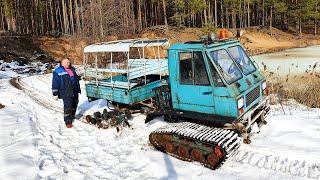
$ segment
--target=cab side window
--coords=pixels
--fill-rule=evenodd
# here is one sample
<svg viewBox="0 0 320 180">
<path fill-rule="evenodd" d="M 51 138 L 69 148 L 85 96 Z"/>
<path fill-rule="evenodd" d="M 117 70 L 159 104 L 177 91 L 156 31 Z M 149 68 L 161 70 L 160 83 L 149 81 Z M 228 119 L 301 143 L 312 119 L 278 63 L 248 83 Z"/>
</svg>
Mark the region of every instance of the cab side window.
<svg viewBox="0 0 320 180">
<path fill-rule="evenodd" d="M 180 83 L 183 84 L 193 84 L 193 75 L 192 58 L 192 52 L 181 52 L 180 54 L 179 52 L 180 64 Z"/>
<path fill-rule="evenodd" d="M 180 83 L 183 84 L 210 86 L 209 80 L 204 61 L 203 57 L 202 52 L 181 52 L 180 54 L 179 52 L 180 64 Z"/>
<path fill-rule="evenodd" d="M 225 86 L 217 71 L 213 65 L 211 61 L 209 61 L 209 67 L 212 74 L 212 76 L 213 82 L 216 87 L 225 87 Z"/>
</svg>

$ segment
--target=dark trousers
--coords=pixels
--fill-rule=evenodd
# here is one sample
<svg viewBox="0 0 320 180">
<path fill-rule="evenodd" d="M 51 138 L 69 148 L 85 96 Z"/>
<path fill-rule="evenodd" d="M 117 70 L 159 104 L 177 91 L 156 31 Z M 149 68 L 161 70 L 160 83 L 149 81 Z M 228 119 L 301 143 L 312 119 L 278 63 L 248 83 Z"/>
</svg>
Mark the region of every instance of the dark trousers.
<svg viewBox="0 0 320 180">
<path fill-rule="evenodd" d="M 66 125 L 72 123 L 75 117 L 77 107 L 78 103 L 78 96 L 73 97 L 63 98 L 64 110 L 64 120 Z"/>
</svg>

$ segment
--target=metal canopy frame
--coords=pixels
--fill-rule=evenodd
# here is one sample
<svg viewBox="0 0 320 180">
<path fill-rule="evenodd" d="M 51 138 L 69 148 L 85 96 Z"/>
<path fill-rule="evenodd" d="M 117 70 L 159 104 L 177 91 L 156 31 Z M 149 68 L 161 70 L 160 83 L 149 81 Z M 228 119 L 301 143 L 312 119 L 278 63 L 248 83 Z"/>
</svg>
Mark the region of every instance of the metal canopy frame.
<svg viewBox="0 0 320 180">
<path fill-rule="evenodd" d="M 98 43 L 90 45 L 84 48 L 84 53 L 89 53 L 108 52 L 129 52 L 130 50 L 130 48 L 137 47 L 143 48 L 149 46 L 149 47 L 156 46 L 161 46 L 170 45 L 168 40 L 164 38 L 154 39 L 143 38 L 141 39 L 137 39 L 121 40 L 106 42 Z"/>
<path fill-rule="evenodd" d="M 160 47 L 170 46 L 168 39 L 162 38 L 151 39 L 145 38 L 140 39 L 135 39 L 121 40 L 106 42 L 99 43 L 90 45 L 84 48 L 84 58 L 83 63 L 85 67 L 85 78 L 86 76 L 86 70 L 94 70 L 95 74 L 95 81 L 96 85 L 104 85 L 108 86 L 125 88 L 130 89 L 135 85 L 129 81 L 135 78 L 142 77 L 144 76 L 144 83 L 147 84 L 147 74 L 159 74 L 159 79 L 161 80 L 163 75 L 168 73 L 167 63 L 167 59 L 161 59 L 160 52 Z M 126 69 L 115 69 L 113 65 L 113 53 L 124 53 L 127 58 L 126 63 L 127 66 Z M 98 68 L 98 53 L 110 53 L 110 60 L 111 68 Z M 115 81 L 112 80 L 113 73 L 127 74 L 127 80 L 128 78 L 127 86 L 123 86 L 123 82 Z M 103 83 L 98 80 L 98 72 L 107 72 L 110 73 L 111 83 Z M 146 59 L 145 54 L 145 48 L 149 48 L 152 46 L 155 59 Z M 89 54 L 94 54 L 95 58 L 95 68 L 93 69 L 87 66 Z M 137 48 L 139 55 L 140 59 L 130 59 L 130 48 Z M 135 68 L 131 68 L 131 65 L 135 65 Z M 155 51 L 155 47 L 157 47 L 157 52 Z M 140 49 L 143 49 L 141 54 Z"/>
</svg>

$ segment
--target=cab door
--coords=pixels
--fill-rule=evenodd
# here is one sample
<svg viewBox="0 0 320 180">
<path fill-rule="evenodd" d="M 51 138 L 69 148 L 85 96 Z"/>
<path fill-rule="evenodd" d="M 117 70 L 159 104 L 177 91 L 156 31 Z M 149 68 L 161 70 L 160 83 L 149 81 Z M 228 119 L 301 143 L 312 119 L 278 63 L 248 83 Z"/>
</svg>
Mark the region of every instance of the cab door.
<svg viewBox="0 0 320 180">
<path fill-rule="evenodd" d="M 199 51 L 184 51 L 182 52 L 177 52 L 178 61 L 177 65 L 177 79 L 176 88 L 174 88 L 176 92 L 172 93 L 173 107 L 182 110 L 210 114 L 214 114 L 214 109 L 213 89 L 210 83 L 208 75 L 206 68 L 204 56 L 203 52 Z"/>
</svg>

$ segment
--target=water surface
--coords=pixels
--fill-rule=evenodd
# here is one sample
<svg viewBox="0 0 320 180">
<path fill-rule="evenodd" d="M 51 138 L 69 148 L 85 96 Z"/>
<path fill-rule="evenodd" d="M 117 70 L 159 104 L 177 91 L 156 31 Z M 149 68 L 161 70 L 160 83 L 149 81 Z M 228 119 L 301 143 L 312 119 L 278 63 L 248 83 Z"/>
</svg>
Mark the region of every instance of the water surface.
<svg viewBox="0 0 320 180">
<path fill-rule="evenodd" d="M 262 70 L 266 69 L 268 71 L 281 76 L 286 75 L 297 75 L 306 73 L 310 73 L 312 71 L 320 73 L 320 45 L 315 45 L 317 46 L 313 46 L 302 48 L 297 48 L 285 50 L 280 52 L 257 55 L 252 57 L 257 63 Z"/>
</svg>

